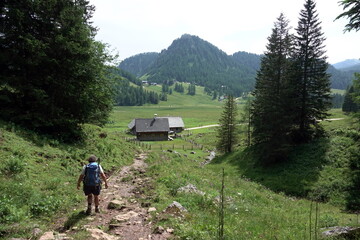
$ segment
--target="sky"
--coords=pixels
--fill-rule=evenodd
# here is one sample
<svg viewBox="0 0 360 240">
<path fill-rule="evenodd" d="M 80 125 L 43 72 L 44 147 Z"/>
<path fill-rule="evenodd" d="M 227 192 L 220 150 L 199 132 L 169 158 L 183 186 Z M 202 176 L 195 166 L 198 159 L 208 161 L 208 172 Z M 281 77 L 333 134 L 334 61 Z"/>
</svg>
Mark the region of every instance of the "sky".
<svg viewBox="0 0 360 240">
<path fill-rule="evenodd" d="M 109 44 L 111 50 L 119 55 L 120 61 L 137 54 L 148 52 L 158 52 L 169 47 L 174 40 L 185 34 L 195 35 L 211 43 L 229 55 L 239 51 L 244 51 L 259 54 L 264 53 L 273 25 L 280 13 L 284 13 L 290 24 L 293 34 L 297 26 L 299 14 L 303 7 L 305 0 L 194 0 L 90 0 L 90 4 L 94 5 L 96 9 L 92 19 L 93 25 L 99 28 L 95 39 Z M 344 26 L 348 22 L 346 18 L 334 21 L 337 16 L 342 13 L 342 7 L 338 5 L 339 0 L 316 0 L 316 9 L 318 13 L 324 35 L 326 39 L 325 44 L 329 63 L 333 64 L 348 59 L 360 59 L 360 32 L 353 31 L 344 33 Z"/>
</svg>

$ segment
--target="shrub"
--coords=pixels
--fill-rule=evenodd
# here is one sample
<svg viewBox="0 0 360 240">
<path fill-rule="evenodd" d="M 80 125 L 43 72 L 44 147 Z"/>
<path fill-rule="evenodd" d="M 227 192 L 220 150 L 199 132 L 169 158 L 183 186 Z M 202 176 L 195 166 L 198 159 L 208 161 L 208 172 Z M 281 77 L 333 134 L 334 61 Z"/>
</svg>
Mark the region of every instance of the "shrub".
<svg viewBox="0 0 360 240">
<path fill-rule="evenodd" d="M 34 202 L 30 204 L 30 211 L 32 216 L 34 217 L 42 215 L 49 215 L 57 210 L 60 206 L 62 202 L 61 200 L 53 196 L 45 196 L 47 197 L 40 196 L 42 197 L 38 197 Z"/>
<path fill-rule="evenodd" d="M 25 213 L 19 209 L 13 204 L 13 200 L 7 195 L 2 195 L 4 196 L 0 196 L 0 223 L 10 223 L 19 222 L 25 217 Z"/>
<path fill-rule="evenodd" d="M 18 157 L 11 156 L 6 162 L 5 160 L 4 171 L 5 173 L 9 175 L 15 175 L 20 173 L 24 171 L 25 167 L 23 160 Z"/>
</svg>

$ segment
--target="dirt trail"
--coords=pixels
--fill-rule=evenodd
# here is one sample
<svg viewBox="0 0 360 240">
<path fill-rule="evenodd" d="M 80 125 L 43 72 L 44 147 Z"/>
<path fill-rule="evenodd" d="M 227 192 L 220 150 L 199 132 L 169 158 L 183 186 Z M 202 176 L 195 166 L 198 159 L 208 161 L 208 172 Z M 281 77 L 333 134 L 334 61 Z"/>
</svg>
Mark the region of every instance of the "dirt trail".
<svg viewBox="0 0 360 240">
<path fill-rule="evenodd" d="M 103 189 L 100 198 L 100 213 L 93 213 L 88 217 L 86 218 L 87 224 L 83 227 L 87 229 L 92 229 L 95 231 L 89 231 L 92 235 L 91 239 L 113 239 L 136 240 L 161 240 L 168 239 L 172 236 L 170 228 L 161 233 L 154 233 L 154 227 L 151 222 L 151 217 L 149 212 L 150 204 L 143 204 L 142 207 L 137 198 L 142 197 L 142 188 L 147 186 L 150 180 L 143 175 L 146 171 L 147 165 L 144 161 L 148 154 L 142 153 L 136 156 L 132 165 L 123 167 L 120 172 L 113 174 L 108 180 L 109 189 Z M 108 209 L 109 203 L 115 199 L 123 203 L 121 209 Z M 99 228 L 104 230 L 108 229 L 106 236 L 96 236 Z M 68 232 L 72 235 L 74 231 Z"/>
</svg>

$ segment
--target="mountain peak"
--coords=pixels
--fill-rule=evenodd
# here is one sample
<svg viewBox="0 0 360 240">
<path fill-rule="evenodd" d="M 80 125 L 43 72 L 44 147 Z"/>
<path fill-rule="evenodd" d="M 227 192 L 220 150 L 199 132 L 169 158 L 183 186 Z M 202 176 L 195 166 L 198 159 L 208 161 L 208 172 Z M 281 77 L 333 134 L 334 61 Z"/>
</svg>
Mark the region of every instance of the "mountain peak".
<svg viewBox="0 0 360 240">
<path fill-rule="evenodd" d="M 333 64 L 333 66 L 337 69 L 342 69 L 352 67 L 352 66 L 360 64 L 360 60 L 358 59 L 347 59 L 347 60 Z"/>
</svg>

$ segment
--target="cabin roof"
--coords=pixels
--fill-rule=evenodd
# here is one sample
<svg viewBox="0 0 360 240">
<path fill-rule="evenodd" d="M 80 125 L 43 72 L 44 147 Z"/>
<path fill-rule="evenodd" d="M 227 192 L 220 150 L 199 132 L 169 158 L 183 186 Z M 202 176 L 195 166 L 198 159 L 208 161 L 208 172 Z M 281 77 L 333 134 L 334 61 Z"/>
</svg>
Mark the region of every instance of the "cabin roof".
<svg viewBox="0 0 360 240">
<path fill-rule="evenodd" d="M 170 128 L 169 127 L 169 122 L 167 118 L 159 118 L 155 117 L 157 118 L 145 119 L 135 119 L 135 125 L 136 131 L 137 133 L 142 132 L 169 132 Z"/>
</svg>

